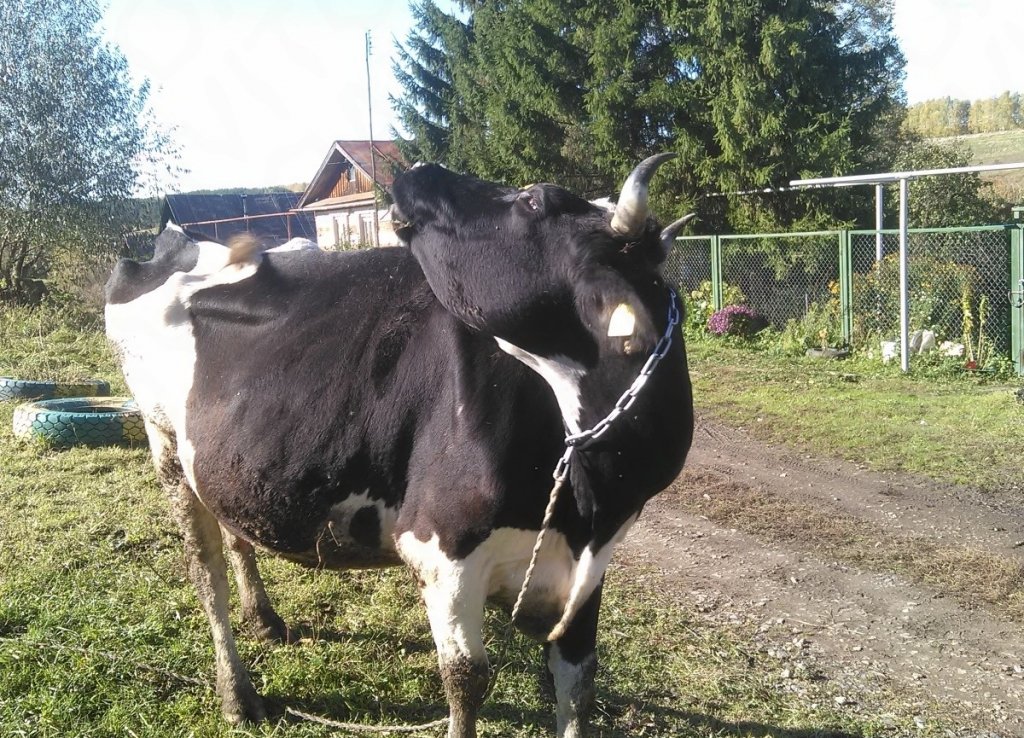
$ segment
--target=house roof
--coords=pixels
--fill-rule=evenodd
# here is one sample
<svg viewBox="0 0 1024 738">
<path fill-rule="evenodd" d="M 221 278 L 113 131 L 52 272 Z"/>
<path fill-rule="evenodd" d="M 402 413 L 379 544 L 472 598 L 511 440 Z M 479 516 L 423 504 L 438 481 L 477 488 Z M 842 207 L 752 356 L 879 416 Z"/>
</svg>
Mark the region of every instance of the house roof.
<svg viewBox="0 0 1024 738">
<path fill-rule="evenodd" d="M 310 212 L 322 210 L 331 210 L 343 207 L 364 206 L 372 208 L 374 201 L 374 192 L 363 192 L 346 195 L 322 199 L 311 203 L 303 208 L 303 211 Z"/>
<path fill-rule="evenodd" d="M 313 217 L 307 213 L 294 212 L 301 194 L 289 191 L 257 194 L 170 194 L 165 197 L 161 215 L 161 229 L 171 220 L 192 234 L 222 241 L 239 232 L 249 232 L 283 242 L 290 237 L 304 237 L 315 241 L 316 233 Z"/>
<path fill-rule="evenodd" d="M 323 162 L 298 202 L 297 208 L 310 207 L 329 196 L 342 171 L 352 165 L 367 177 L 372 179 L 373 169 L 371 162 L 371 142 L 367 140 L 336 140 L 332 144 Z M 408 167 L 395 141 L 375 141 L 372 146 L 373 162 L 376 166 L 376 184 L 385 190 L 389 191 L 395 175 Z"/>
</svg>

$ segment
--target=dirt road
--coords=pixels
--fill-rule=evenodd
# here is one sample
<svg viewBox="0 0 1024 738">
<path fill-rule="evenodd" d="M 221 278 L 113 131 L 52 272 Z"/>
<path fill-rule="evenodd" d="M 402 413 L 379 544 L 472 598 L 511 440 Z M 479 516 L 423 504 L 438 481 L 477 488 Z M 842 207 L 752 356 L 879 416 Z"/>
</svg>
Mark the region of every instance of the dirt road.
<svg viewBox="0 0 1024 738">
<path fill-rule="evenodd" d="M 729 429 L 701 417 L 687 469 L 673 487 L 652 501 L 620 550 L 619 560 L 647 567 L 700 616 L 748 628 L 755 646 L 778 660 L 778 677 L 799 691 L 800 675 L 811 669 L 822 676 L 836 704 L 878 715 L 897 707 L 923 721 L 939 722 L 949 735 L 1024 736 L 1024 625 L 994 597 L 982 604 L 975 585 L 998 569 L 1008 592 L 1018 591 L 1024 564 L 1024 526 L 1019 493 L 983 494 L 902 475 L 873 473 L 848 462 L 818 460 L 752 440 L 744 431 Z M 914 551 L 928 552 L 916 561 Z"/>
</svg>

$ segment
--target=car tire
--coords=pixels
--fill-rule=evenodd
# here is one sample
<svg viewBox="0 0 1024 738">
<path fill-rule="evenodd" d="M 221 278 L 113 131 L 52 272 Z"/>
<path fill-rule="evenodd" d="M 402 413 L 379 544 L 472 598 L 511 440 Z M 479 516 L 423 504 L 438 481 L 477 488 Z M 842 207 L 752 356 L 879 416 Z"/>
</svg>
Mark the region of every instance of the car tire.
<svg viewBox="0 0 1024 738">
<path fill-rule="evenodd" d="M 15 435 L 22 438 L 38 438 L 54 448 L 65 448 L 76 445 L 95 446 L 142 443 L 146 441 L 145 429 L 141 414 L 132 398 L 113 397 L 42 400 L 23 404 L 14 409 L 13 426 Z"/>
<path fill-rule="evenodd" d="M 105 380 L 91 379 L 65 383 L 61 382 L 18 379 L 7 377 L 0 377 L 0 401 L 8 401 L 17 400 L 22 401 L 58 398 L 91 397 L 110 396 L 110 386 Z"/>
</svg>

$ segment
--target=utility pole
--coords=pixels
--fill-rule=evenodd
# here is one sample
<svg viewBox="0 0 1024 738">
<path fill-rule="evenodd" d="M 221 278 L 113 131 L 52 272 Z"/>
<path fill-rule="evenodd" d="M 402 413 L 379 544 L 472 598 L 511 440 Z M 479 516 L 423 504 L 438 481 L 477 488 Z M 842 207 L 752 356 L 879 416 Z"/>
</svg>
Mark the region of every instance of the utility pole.
<svg viewBox="0 0 1024 738">
<path fill-rule="evenodd" d="M 374 246 L 379 248 L 379 230 L 378 215 L 379 211 L 377 199 L 377 183 L 374 148 L 372 117 L 372 100 L 369 58 L 371 54 L 371 35 L 369 29 L 365 33 L 365 54 L 367 85 L 367 100 L 368 106 L 371 174 L 373 197 L 373 224 Z"/>
</svg>

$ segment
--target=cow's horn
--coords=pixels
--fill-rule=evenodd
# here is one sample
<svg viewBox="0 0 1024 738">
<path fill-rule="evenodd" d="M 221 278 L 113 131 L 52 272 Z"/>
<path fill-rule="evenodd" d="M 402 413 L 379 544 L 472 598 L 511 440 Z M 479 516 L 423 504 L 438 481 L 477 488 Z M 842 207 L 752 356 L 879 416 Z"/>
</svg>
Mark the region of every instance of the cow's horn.
<svg viewBox="0 0 1024 738">
<path fill-rule="evenodd" d="M 670 251 L 673 246 L 675 238 L 684 225 L 696 217 L 696 213 L 690 213 L 675 221 L 663 229 L 660 235 L 660 239 L 663 249 L 666 254 Z"/>
<path fill-rule="evenodd" d="M 649 157 L 640 163 L 630 174 L 623 185 L 611 222 L 611 228 L 617 234 L 626 238 L 637 238 L 645 229 L 648 212 L 648 190 L 651 179 L 662 163 L 676 156 L 675 153 L 667 152 Z"/>
</svg>

